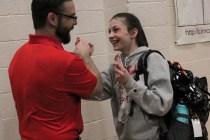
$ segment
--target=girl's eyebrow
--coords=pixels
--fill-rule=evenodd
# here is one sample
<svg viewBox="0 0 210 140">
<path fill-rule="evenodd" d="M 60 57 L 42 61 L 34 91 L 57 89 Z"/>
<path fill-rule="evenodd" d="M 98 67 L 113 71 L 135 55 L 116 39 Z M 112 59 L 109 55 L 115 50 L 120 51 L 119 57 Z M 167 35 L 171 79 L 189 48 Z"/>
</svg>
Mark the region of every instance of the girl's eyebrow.
<svg viewBox="0 0 210 140">
<path fill-rule="evenodd" d="M 113 28 L 120 27 L 116 25 L 114 26 L 113 27 Z"/>
<path fill-rule="evenodd" d="M 112 27 L 108 28 L 108 31 L 112 29 L 113 28 L 119 28 L 119 26 L 115 25 Z"/>
<path fill-rule="evenodd" d="M 119 28 L 119 26 L 115 25 L 112 27 L 108 29 L 115 28 Z"/>
</svg>

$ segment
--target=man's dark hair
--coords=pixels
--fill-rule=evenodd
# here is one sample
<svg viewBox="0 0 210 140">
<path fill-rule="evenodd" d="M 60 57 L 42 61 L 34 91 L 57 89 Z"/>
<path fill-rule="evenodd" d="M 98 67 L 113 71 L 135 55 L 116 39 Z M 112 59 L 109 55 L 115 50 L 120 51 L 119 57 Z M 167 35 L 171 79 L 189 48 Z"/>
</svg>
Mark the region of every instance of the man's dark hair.
<svg viewBox="0 0 210 140">
<path fill-rule="evenodd" d="M 62 12 L 63 7 L 63 3 L 67 1 L 73 1 L 71 0 L 32 0 L 31 7 L 33 21 L 34 27 L 34 29 L 38 29 L 44 26 L 46 23 L 47 16 L 49 12 L 57 11 L 58 12 Z"/>
<path fill-rule="evenodd" d="M 148 44 L 145 33 L 144 32 L 141 24 L 138 18 L 134 15 L 130 13 L 119 13 L 115 15 L 114 15 L 111 20 L 114 19 L 119 18 L 123 18 L 125 19 L 125 23 L 127 26 L 127 30 L 130 31 L 135 28 L 139 29 L 138 30 L 138 33 L 136 38 L 136 42 L 139 47 L 144 46 L 148 47 Z"/>
</svg>

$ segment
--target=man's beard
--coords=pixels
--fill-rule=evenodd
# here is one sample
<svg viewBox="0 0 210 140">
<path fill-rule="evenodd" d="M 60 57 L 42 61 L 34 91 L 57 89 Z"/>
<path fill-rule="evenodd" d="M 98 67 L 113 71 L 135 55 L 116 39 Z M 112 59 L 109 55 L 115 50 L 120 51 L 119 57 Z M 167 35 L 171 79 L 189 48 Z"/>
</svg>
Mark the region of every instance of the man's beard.
<svg viewBox="0 0 210 140">
<path fill-rule="evenodd" d="M 64 27 L 60 24 L 62 23 L 59 23 L 56 29 L 56 36 L 59 37 L 59 38 L 63 44 L 68 44 L 69 43 L 71 39 L 70 32 L 71 29 L 66 28 L 68 27 Z"/>
</svg>

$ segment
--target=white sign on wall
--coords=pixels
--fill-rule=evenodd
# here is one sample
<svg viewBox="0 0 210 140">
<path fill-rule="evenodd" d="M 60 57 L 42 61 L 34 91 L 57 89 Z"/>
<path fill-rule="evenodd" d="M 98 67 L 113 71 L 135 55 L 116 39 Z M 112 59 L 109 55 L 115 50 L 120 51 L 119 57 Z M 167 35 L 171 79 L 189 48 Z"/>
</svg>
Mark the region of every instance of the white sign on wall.
<svg viewBox="0 0 210 140">
<path fill-rule="evenodd" d="M 180 45 L 194 43 L 201 42 L 210 41 L 210 0 L 174 0 L 175 4 L 176 20 L 176 45 Z"/>
</svg>

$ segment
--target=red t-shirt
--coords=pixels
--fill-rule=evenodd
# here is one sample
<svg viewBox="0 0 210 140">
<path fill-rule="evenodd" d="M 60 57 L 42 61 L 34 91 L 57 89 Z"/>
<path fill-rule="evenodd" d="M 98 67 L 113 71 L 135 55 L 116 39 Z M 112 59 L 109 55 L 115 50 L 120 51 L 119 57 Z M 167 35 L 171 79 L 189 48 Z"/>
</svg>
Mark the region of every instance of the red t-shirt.
<svg viewBox="0 0 210 140">
<path fill-rule="evenodd" d="M 53 38 L 41 35 L 29 35 L 30 40 L 17 51 L 13 58 L 9 67 L 9 75 L 19 121 L 19 129 L 22 139 L 31 140 L 69 140 L 74 139 L 79 136 L 83 130 L 83 124 L 81 112 L 81 97 L 88 97 L 96 85 L 96 77 L 88 70 L 83 62 L 79 57 L 72 53 L 65 51 L 59 41 Z"/>
</svg>

